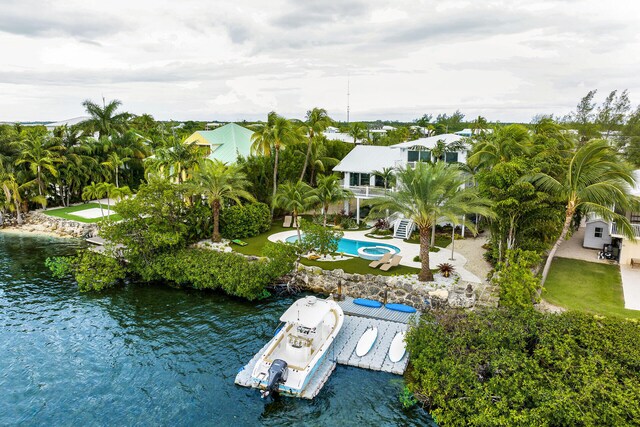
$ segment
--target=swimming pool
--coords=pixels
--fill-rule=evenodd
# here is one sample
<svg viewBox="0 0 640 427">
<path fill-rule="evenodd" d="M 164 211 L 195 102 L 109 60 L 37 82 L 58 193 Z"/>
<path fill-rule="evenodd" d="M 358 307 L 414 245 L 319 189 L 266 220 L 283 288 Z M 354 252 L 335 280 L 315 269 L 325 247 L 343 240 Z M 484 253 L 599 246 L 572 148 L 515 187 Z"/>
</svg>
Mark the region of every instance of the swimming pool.
<svg viewBox="0 0 640 427">
<path fill-rule="evenodd" d="M 359 249 L 368 248 L 367 252 L 371 254 L 378 253 L 380 257 L 387 252 L 392 252 L 396 254 L 400 252 L 399 248 L 393 245 L 383 243 L 362 241 L 344 238 L 343 238 L 338 241 L 338 247 L 336 252 L 356 256 L 362 256 L 358 251 Z M 297 241 L 297 234 L 286 238 L 286 241 L 292 243 Z M 366 258 L 369 259 L 378 259 L 376 258 Z M 381 249 L 374 249 L 379 248 Z"/>
</svg>

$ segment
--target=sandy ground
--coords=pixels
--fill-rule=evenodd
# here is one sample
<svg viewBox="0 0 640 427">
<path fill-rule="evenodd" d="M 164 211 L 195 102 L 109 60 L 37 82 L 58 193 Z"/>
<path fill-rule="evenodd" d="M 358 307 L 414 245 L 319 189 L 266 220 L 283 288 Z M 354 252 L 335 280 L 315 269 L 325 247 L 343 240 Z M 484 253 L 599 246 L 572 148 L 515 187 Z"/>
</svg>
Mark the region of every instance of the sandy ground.
<svg viewBox="0 0 640 427">
<path fill-rule="evenodd" d="M 484 281 L 492 268 L 490 264 L 484 259 L 483 254 L 487 251 L 482 247 L 488 240 L 488 233 L 486 232 L 477 237 L 469 237 L 463 240 L 456 240 L 454 246 L 454 251 L 461 254 L 466 258 L 467 262 L 464 267 L 466 269 Z M 451 249 L 451 243 L 445 250 L 450 251 Z"/>
</svg>

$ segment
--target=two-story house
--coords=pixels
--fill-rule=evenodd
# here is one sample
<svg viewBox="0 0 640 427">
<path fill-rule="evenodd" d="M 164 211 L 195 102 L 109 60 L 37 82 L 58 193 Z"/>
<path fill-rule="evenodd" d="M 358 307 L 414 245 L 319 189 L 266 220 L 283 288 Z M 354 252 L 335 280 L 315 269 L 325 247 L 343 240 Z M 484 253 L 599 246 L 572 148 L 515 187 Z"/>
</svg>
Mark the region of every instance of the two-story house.
<svg viewBox="0 0 640 427">
<path fill-rule="evenodd" d="M 334 171 L 343 173 L 343 186 L 354 194 L 354 198 L 345 202 L 345 211 L 350 211 L 351 206 L 355 207 L 356 220 L 361 221 L 361 208 L 367 205 L 367 200 L 385 194 L 384 179 L 375 174 L 389 168 L 395 169 L 414 166 L 416 162 L 421 161 L 466 162 L 468 147 L 465 143 L 466 138 L 453 134 L 443 134 L 414 140 L 391 146 L 379 146 L 361 145 L 357 146 L 335 167 Z M 400 227 L 406 235 L 411 232 L 412 224 L 404 224 L 404 227 Z M 395 191 L 391 187 L 388 191 Z M 438 159 L 434 153 L 438 155 Z"/>
</svg>

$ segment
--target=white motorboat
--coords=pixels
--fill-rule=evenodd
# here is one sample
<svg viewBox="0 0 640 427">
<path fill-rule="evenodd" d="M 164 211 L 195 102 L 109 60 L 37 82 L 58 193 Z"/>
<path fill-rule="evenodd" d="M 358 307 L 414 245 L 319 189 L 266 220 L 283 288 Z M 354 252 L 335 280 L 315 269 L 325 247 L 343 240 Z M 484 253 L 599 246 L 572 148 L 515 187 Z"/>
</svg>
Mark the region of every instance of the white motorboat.
<svg viewBox="0 0 640 427">
<path fill-rule="evenodd" d="M 256 386 L 262 390 L 262 398 L 274 392 L 295 396 L 301 395 L 316 369 L 327 355 L 329 348 L 343 325 L 344 317 L 343 311 L 337 303 L 330 300 L 318 299 L 312 295 L 295 302 L 279 319 L 286 324 L 277 333 L 265 351 L 260 357 L 252 373 L 252 379 Z"/>
</svg>

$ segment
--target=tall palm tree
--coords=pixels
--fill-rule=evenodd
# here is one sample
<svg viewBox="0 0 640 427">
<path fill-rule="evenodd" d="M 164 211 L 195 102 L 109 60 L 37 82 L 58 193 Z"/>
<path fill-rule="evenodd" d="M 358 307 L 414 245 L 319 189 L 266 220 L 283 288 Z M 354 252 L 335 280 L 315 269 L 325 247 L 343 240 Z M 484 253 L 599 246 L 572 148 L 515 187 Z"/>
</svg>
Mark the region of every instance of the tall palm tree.
<svg viewBox="0 0 640 427">
<path fill-rule="evenodd" d="M 491 134 L 477 143 L 472 150 L 472 155 L 468 158 L 467 162 L 470 166 L 490 169 L 496 164 L 502 162 L 509 161 L 518 156 L 525 155 L 529 153 L 531 149 L 531 139 L 528 129 L 521 125 L 509 125 L 497 129 Z"/>
<path fill-rule="evenodd" d="M 444 162 L 432 163 L 418 162 L 414 168 L 405 168 L 397 170 L 397 191 L 389 193 L 383 197 L 370 200 L 375 214 L 389 210 L 400 213 L 412 220 L 418 226 L 420 234 L 420 246 L 421 268 L 419 275 L 419 281 L 433 281 L 433 276 L 429 264 L 429 252 L 431 228 L 434 223 L 441 219 L 458 224 L 464 223 L 470 230 L 475 232 L 475 227 L 471 222 L 459 218 L 472 213 L 478 213 L 487 216 L 491 216 L 490 201 L 479 196 L 475 188 L 464 188 L 466 177 L 457 165 L 448 165 Z"/>
<path fill-rule="evenodd" d="M 320 203 L 322 204 L 323 212 L 323 224 L 326 228 L 328 211 L 330 204 L 339 202 L 349 198 L 352 196 L 352 192 L 344 188 L 340 184 L 338 175 L 330 175 L 324 176 L 320 175 L 317 186 L 315 191 Z"/>
<path fill-rule="evenodd" d="M 314 140 L 316 136 L 321 136 L 324 131 L 332 124 L 332 120 L 325 109 L 316 107 L 311 110 L 307 111 L 306 118 L 304 125 L 306 131 L 308 135 L 308 142 L 305 160 L 302 171 L 300 176 L 300 180 L 303 180 L 308 166 L 312 145 L 318 141 Z"/>
<path fill-rule="evenodd" d="M 35 176 L 35 181 L 38 188 L 38 193 L 41 199 L 41 204 L 46 207 L 46 202 L 43 203 L 45 194 L 45 176 L 44 171 L 48 172 L 55 177 L 59 175 L 55 164 L 64 162 L 59 153 L 64 150 L 63 146 L 59 145 L 55 139 L 51 139 L 43 135 L 31 135 L 20 141 L 19 145 L 21 152 L 20 156 L 15 163 L 16 165 L 25 164 Z"/>
<path fill-rule="evenodd" d="M 213 160 L 205 159 L 198 170 L 194 174 L 192 181 L 190 182 L 191 192 L 204 197 L 208 200 L 212 210 L 213 228 L 212 242 L 219 242 L 221 239 L 219 228 L 219 222 L 220 212 L 225 201 L 232 201 L 241 206 L 242 199 L 253 202 L 255 199 L 252 194 L 247 191 L 250 184 L 245 175 L 236 165 L 227 165 L 218 160 Z"/>
<path fill-rule="evenodd" d="M 298 181 L 294 183 L 288 182 L 283 184 L 278 191 L 274 200 L 274 205 L 292 213 L 293 220 L 297 230 L 298 240 L 301 241 L 301 236 L 298 216 L 319 202 L 320 200 L 312 187 L 302 181 Z"/>
<path fill-rule="evenodd" d="M 93 200 L 97 200 L 100 208 L 102 216 L 104 220 L 104 213 L 102 208 L 101 199 L 104 197 L 106 190 L 101 184 L 97 184 L 93 182 L 89 185 L 85 186 L 82 192 L 82 199 L 85 201 Z"/>
<path fill-rule="evenodd" d="M 91 133 L 98 132 L 99 138 L 112 136 L 116 134 L 121 134 L 128 128 L 131 115 L 125 112 L 117 112 L 118 108 L 123 104 L 118 100 L 113 100 L 107 103 L 103 97 L 101 106 L 89 100 L 85 100 L 82 104 L 85 108 L 90 118 L 82 122 L 84 129 Z"/>
<path fill-rule="evenodd" d="M 278 115 L 274 112 L 270 112 L 266 123 L 257 125 L 256 130 L 251 138 L 252 142 L 252 151 L 255 153 L 261 153 L 269 157 L 273 151 L 274 157 L 273 184 L 272 199 L 272 216 L 274 209 L 274 201 L 276 196 L 277 188 L 277 180 L 279 160 L 279 153 L 282 148 L 297 142 L 301 141 L 304 137 L 299 127 L 294 126 L 290 120 Z"/>
<path fill-rule="evenodd" d="M 119 188 L 119 172 L 122 167 L 131 159 L 128 157 L 121 157 L 116 151 L 112 151 L 107 157 L 107 161 L 102 162 L 102 165 L 107 167 L 114 171 L 115 175 L 115 186 Z"/>
<path fill-rule="evenodd" d="M 629 186 L 633 186 L 635 182 L 632 170 L 605 140 L 593 140 L 580 147 L 575 153 L 566 167 L 561 177 L 556 178 L 544 173 L 539 173 L 530 178 L 536 186 L 566 204 L 565 216 L 562 231 L 549 253 L 542 274 L 541 286 L 544 285 L 553 259 L 558 248 L 567 235 L 573 218 L 578 209 L 585 213 L 591 212 L 596 214 L 606 221 L 615 221 L 624 235 L 634 240 L 634 230 L 626 217 L 617 213 L 614 209 L 631 209 L 638 206 L 638 200 L 629 194 Z"/>
<path fill-rule="evenodd" d="M 362 123 L 356 122 L 352 123 L 347 133 L 354 139 L 354 144 L 358 144 L 358 141 L 363 141 L 367 140 L 368 134 L 367 127 Z"/>
</svg>

